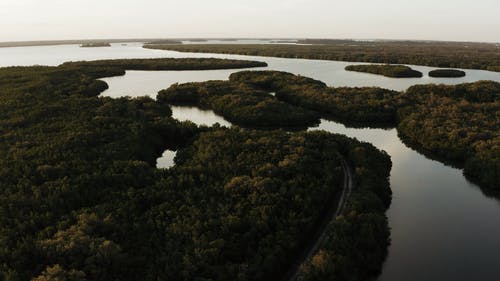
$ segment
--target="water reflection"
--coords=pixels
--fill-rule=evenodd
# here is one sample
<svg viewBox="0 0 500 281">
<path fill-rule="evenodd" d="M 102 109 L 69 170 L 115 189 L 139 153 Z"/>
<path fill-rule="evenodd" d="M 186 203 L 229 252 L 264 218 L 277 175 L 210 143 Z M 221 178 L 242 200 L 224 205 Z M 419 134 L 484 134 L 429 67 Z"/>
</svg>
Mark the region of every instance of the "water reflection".
<svg viewBox="0 0 500 281">
<path fill-rule="evenodd" d="M 497 264 L 500 256 L 500 207 L 497 200 L 485 197 L 478 187 L 465 180 L 462 171 L 429 159 L 404 145 L 398 137 L 396 129 L 360 129 L 348 128 L 332 121 L 322 120 L 320 126 L 311 130 L 322 130 L 354 137 L 362 141 L 369 142 L 390 153 L 393 164 L 390 181 L 393 192 L 393 201 L 387 213 L 391 230 L 391 245 L 389 249 L 389 255 L 379 280 L 384 281 L 415 280 L 464 280 L 498 280 L 500 270 Z"/>
<path fill-rule="evenodd" d="M 176 155 L 177 152 L 176 151 L 166 150 L 162 155 L 161 157 L 157 159 L 157 162 L 156 167 L 160 169 L 167 169 L 173 167 L 175 164 L 174 159 Z"/>
<path fill-rule="evenodd" d="M 221 125 L 221 126 L 230 127 L 233 125 L 224 119 L 224 118 L 220 116 L 215 114 L 212 110 L 203 110 L 195 107 L 191 107 L 171 106 L 172 112 L 173 112 L 172 117 L 175 119 L 182 121 L 190 121 L 200 126 L 201 125 L 212 126 L 217 123 Z"/>
</svg>

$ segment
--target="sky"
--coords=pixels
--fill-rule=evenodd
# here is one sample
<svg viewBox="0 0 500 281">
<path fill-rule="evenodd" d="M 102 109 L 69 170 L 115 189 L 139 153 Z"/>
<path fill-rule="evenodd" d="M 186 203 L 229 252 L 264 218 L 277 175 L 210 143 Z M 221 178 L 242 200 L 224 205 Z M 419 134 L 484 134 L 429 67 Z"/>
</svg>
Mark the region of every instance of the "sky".
<svg viewBox="0 0 500 281">
<path fill-rule="evenodd" d="M 128 38 L 248 38 L 341 38 L 364 39 L 402 39 L 500 42 L 500 0 L 322 0 L 59 0 L 0 0 L 0 41 L 83 39 Z"/>
</svg>

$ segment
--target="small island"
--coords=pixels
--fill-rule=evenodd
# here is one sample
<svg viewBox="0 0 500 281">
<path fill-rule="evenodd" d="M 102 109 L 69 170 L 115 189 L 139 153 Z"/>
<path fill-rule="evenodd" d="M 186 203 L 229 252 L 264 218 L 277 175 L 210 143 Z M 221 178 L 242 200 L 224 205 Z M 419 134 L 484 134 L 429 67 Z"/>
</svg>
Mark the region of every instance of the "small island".
<svg viewBox="0 0 500 281">
<path fill-rule="evenodd" d="M 79 46 L 83 48 L 102 47 L 111 47 L 111 44 L 107 42 L 87 42 L 89 43 L 84 43 Z"/>
<path fill-rule="evenodd" d="M 437 69 L 429 72 L 429 76 L 431 77 L 440 78 L 457 78 L 464 77 L 466 76 L 466 72 L 460 70 L 452 69 Z"/>
<path fill-rule="evenodd" d="M 144 43 L 147 45 L 151 45 L 168 44 L 166 45 L 175 44 L 182 44 L 182 42 L 178 40 L 164 39 L 160 40 L 156 40 Z"/>
<path fill-rule="evenodd" d="M 209 40 L 205 39 L 190 39 L 187 41 L 192 42 L 206 42 Z"/>
<path fill-rule="evenodd" d="M 420 78 L 424 75 L 422 73 L 404 65 L 375 64 L 373 65 L 350 65 L 345 67 L 345 70 L 350 71 L 362 72 L 374 74 L 394 78 Z"/>
</svg>

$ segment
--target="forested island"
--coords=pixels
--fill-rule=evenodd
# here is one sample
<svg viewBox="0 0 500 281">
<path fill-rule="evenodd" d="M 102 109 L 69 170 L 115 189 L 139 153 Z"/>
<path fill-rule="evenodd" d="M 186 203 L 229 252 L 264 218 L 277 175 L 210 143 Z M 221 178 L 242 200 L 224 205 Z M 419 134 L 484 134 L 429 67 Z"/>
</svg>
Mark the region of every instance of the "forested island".
<svg viewBox="0 0 500 281">
<path fill-rule="evenodd" d="M 419 71 L 414 70 L 408 66 L 402 65 L 391 65 L 387 64 L 383 65 L 378 65 L 350 65 L 345 67 L 345 70 L 350 71 L 370 73 L 372 74 L 381 75 L 388 77 L 395 78 L 420 78 L 424 75 Z"/>
<path fill-rule="evenodd" d="M 329 43 L 306 45 L 266 44 L 236 44 L 232 45 L 216 44 L 209 45 L 205 44 L 187 45 L 145 45 L 144 48 L 171 50 L 185 52 L 217 53 L 292 58 L 297 58 L 357 62 L 422 65 L 445 68 L 462 68 L 486 70 L 500 72 L 500 49 L 495 43 L 447 42 L 394 41 L 369 41 L 335 40 Z M 315 43 L 310 41 L 299 41 L 299 43 Z"/>
<path fill-rule="evenodd" d="M 111 47 L 111 44 L 107 42 L 90 42 L 88 43 L 84 43 L 80 45 L 80 47 L 85 48 L 102 47 Z"/>
<path fill-rule="evenodd" d="M 455 78 L 464 77 L 466 76 L 466 72 L 460 70 L 452 69 L 436 69 L 438 70 L 433 70 L 429 72 L 429 76 L 431 77 L 444 78 Z"/>
<path fill-rule="evenodd" d="M 293 129 L 306 128 L 319 123 L 319 114 L 309 110 L 294 106 L 278 100 L 267 92 L 255 88 L 243 83 L 236 83 L 228 81 L 210 81 L 199 83 L 189 83 L 178 85 L 174 85 L 158 94 L 158 102 L 167 104 L 195 106 L 205 109 L 210 109 L 222 116 L 229 121 L 240 126 L 254 128 L 288 128 Z"/>
<path fill-rule="evenodd" d="M 344 279 L 350 271 L 349 280 L 364 280 L 378 274 L 385 255 L 389 234 L 385 212 L 391 197 L 388 180 L 391 164 L 388 155 L 372 146 L 343 136 L 320 132 L 303 132 L 291 133 L 281 130 L 224 129 L 219 127 L 198 127 L 190 122 L 180 122 L 172 118 L 169 106 L 162 99 L 98 97 L 108 84 L 96 79 L 124 74 L 126 70 L 176 70 L 245 68 L 266 65 L 260 62 L 207 59 L 141 59 L 66 63 L 56 67 L 37 66 L 0 68 L 0 136 L 2 144 L 0 150 L 0 279 L 10 281 L 41 280 L 276 280 L 282 278 L 321 220 L 325 209 L 331 208 L 337 194 L 344 185 L 342 163 L 346 162 L 355 175 L 354 191 L 347 200 L 346 213 L 329 231 L 331 236 L 324 248 L 326 265 L 337 268 L 330 276 Z M 268 101 L 253 83 L 237 85 L 230 81 L 186 85 L 193 88 L 228 87 L 235 91 L 245 90 L 253 98 L 282 107 L 280 101 Z M 155 161 L 166 149 L 177 150 L 176 165 L 169 170 L 155 169 Z M 217 94 L 199 92 L 201 102 L 213 107 Z M 305 275 L 314 279 L 315 270 L 323 270 L 313 262 Z M 234 108 L 243 107 L 246 103 L 236 103 Z M 250 103 L 251 113 L 258 109 Z"/>
</svg>

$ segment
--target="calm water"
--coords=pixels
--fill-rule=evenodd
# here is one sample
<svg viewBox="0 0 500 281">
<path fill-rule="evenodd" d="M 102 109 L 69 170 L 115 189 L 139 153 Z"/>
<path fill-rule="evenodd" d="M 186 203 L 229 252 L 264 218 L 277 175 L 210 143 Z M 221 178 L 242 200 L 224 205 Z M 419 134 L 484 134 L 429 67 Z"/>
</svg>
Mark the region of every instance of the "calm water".
<svg viewBox="0 0 500 281">
<path fill-rule="evenodd" d="M 174 160 L 174 159 L 176 155 L 176 151 L 166 150 L 162 155 L 161 157 L 157 159 L 156 167 L 160 169 L 167 169 L 175 165 Z"/>
<path fill-rule="evenodd" d="M 389 256 L 384 266 L 380 281 L 421 280 L 439 281 L 448 280 L 470 280 L 499 281 L 500 277 L 500 206 L 499 200 L 486 197 L 477 186 L 466 181 L 460 170 L 448 167 L 436 161 L 430 160 L 405 146 L 398 138 L 396 130 L 368 129 L 352 129 L 331 121 L 323 121 L 317 129 L 344 134 L 373 144 L 391 155 L 393 163 L 390 182 L 393 192 L 393 202 L 387 213 L 391 229 L 392 243 L 389 249 Z M 194 54 L 142 49 L 140 44 L 133 43 L 126 46 L 116 44 L 109 48 L 79 48 L 75 45 L 13 48 L 0 48 L 0 66 L 41 64 L 56 65 L 66 61 L 120 58 L 185 57 L 208 57 L 254 59 L 268 62 L 268 69 L 287 71 L 321 80 L 332 86 L 378 86 L 398 90 L 403 90 L 414 84 L 439 83 L 453 84 L 481 80 L 492 80 L 500 82 L 500 73 L 472 70 L 466 70 L 468 76 L 457 79 L 440 79 L 425 77 L 421 79 L 396 79 L 367 74 L 343 71 L 348 62 L 339 62 L 238 56 L 230 55 Z M 159 72 L 129 71 L 125 76 L 104 79 L 111 87 L 103 94 L 115 97 L 127 95 L 132 96 L 149 95 L 154 97 L 156 92 L 177 82 L 200 81 L 216 79 L 226 79 L 232 71 L 189 71 L 181 73 L 166 71 Z M 229 126 L 224 119 L 210 112 L 189 108 L 173 107 L 174 117 L 183 120 L 189 119 L 196 123 L 209 125 L 216 122 Z M 166 152 L 165 157 L 158 160 L 159 167 L 167 168 L 173 165 L 174 152 Z M 425 74 L 433 68 L 413 66 Z"/>
</svg>

